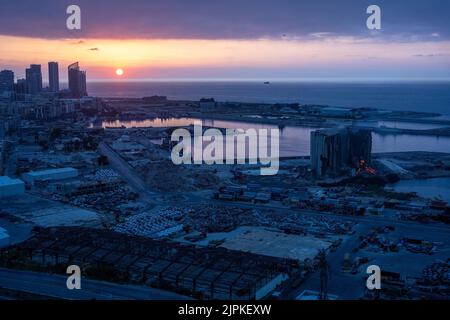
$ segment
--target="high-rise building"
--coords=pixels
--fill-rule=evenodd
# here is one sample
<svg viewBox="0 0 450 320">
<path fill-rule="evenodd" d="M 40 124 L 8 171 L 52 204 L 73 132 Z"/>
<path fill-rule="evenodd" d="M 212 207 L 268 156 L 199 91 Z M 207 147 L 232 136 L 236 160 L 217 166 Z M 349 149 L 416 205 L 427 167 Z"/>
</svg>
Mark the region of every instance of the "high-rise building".
<svg viewBox="0 0 450 320">
<path fill-rule="evenodd" d="M 33 64 L 29 66 L 31 67 L 26 69 L 26 73 L 27 91 L 30 94 L 36 94 L 41 92 L 42 90 L 42 78 L 41 65 L 40 65 Z"/>
<path fill-rule="evenodd" d="M 49 81 L 49 88 L 50 92 L 58 92 L 59 90 L 59 72 L 58 63 L 56 62 L 50 62 L 48 63 Z"/>
<path fill-rule="evenodd" d="M 1 71 L 0 72 L 0 94 L 4 92 L 10 92 L 14 91 L 14 75 L 13 71 L 9 70 L 3 70 Z"/>
<path fill-rule="evenodd" d="M 15 92 L 18 94 L 26 94 L 28 90 L 27 89 L 27 84 L 26 79 L 17 79 L 17 81 L 15 85 Z"/>
<path fill-rule="evenodd" d="M 84 96 L 87 96 L 86 77 L 86 72 L 80 70 L 78 62 L 77 62 L 68 66 L 68 71 L 69 89 L 73 98 L 80 98 Z"/>
<path fill-rule="evenodd" d="M 80 77 L 80 90 L 81 96 L 87 96 L 87 91 L 86 76 L 86 72 L 84 71 L 80 71 L 79 75 Z"/>
<path fill-rule="evenodd" d="M 310 152 L 311 156 L 311 167 L 316 177 L 320 178 L 329 174 L 338 175 L 346 169 L 357 168 L 362 159 L 365 163 L 370 163 L 371 159 L 372 141 L 371 130 L 348 127 L 350 128 L 318 130 L 311 132 Z"/>
</svg>

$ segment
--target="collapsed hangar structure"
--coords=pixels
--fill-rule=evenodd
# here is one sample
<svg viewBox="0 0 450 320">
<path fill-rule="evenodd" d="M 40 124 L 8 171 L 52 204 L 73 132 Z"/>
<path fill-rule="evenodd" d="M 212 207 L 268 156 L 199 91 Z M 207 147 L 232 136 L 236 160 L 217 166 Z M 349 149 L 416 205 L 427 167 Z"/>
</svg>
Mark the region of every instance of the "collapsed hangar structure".
<svg viewBox="0 0 450 320">
<path fill-rule="evenodd" d="M 72 264 L 79 265 L 88 274 L 108 274 L 108 281 L 117 280 L 121 282 L 140 284 L 175 292 L 201 299 L 228 299 L 237 300 L 260 299 L 267 295 L 285 280 L 296 270 L 298 264 L 296 260 L 266 256 L 216 247 L 200 247 L 190 244 L 154 240 L 146 237 L 132 236 L 107 230 L 80 228 L 82 227 L 53 227 L 40 230 L 28 240 L 0 252 L 0 259 L 9 263 L 24 265 L 39 265 L 46 270 L 58 270 Z"/>
</svg>

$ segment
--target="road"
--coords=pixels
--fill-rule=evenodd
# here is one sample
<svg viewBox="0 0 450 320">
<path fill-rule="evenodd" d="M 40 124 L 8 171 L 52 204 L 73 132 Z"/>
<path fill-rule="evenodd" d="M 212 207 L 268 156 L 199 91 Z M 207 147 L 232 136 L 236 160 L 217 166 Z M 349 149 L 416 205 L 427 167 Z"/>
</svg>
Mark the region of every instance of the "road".
<svg viewBox="0 0 450 320">
<path fill-rule="evenodd" d="M 359 225 L 354 227 L 356 232 L 348 238 L 339 246 L 335 252 L 327 252 L 327 260 L 330 266 L 328 285 L 328 293 L 332 295 L 337 295 L 339 299 L 358 299 L 363 295 L 364 291 L 363 278 L 361 273 L 359 276 L 354 276 L 341 270 L 342 263 L 345 255 L 351 253 L 353 248 L 358 245 L 359 236 L 366 234 L 371 228 L 369 225 Z M 307 276 L 305 280 L 298 288 L 292 289 L 287 289 L 284 293 L 284 297 L 288 299 L 295 299 L 299 294 L 305 290 L 312 290 L 318 292 L 320 291 L 320 273 L 318 270 Z"/>
<path fill-rule="evenodd" d="M 40 295 L 51 298 L 71 300 L 93 300 L 91 299 L 101 300 L 185 300 L 190 298 L 178 294 L 152 288 L 141 286 L 123 285 L 93 280 L 81 279 L 81 290 L 70 290 L 66 288 L 66 276 L 8 269 L 0 268 L 0 288 Z"/>
<path fill-rule="evenodd" d="M 107 156 L 110 166 L 120 174 L 121 176 L 135 192 L 139 194 L 142 200 L 152 202 L 157 194 L 148 190 L 148 187 L 137 172 L 118 154 L 109 146 L 104 142 L 99 143 L 99 150 L 101 154 Z"/>
</svg>

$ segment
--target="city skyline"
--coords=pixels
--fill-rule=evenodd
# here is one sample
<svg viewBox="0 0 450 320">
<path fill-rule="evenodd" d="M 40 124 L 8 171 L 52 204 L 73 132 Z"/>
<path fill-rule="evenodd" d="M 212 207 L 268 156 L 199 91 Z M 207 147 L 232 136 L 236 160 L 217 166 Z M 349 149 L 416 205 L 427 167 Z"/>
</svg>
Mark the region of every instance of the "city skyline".
<svg viewBox="0 0 450 320">
<path fill-rule="evenodd" d="M 41 64 L 30 64 L 28 68 L 25 69 L 25 78 L 17 77 L 12 70 L 0 70 L 0 94 L 17 94 L 21 95 L 25 94 L 32 95 L 37 95 L 46 92 L 54 94 L 58 94 L 61 93 L 59 74 L 59 63 L 55 61 L 49 61 L 47 70 L 48 72 L 48 81 L 46 84 L 43 80 L 43 69 Z M 80 98 L 88 95 L 87 90 L 86 71 L 80 69 L 79 62 L 75 62 L 66 67 L 68 76 L 67 86 L 63 86 L 62 90 L 69 94 L 74 98 Z"/>
<path fill-rule="evenodd" d="M 0 42 L 9 44 L 0 47 L 0 69 L 11 69 L 21 79 L 25 65 L 57 61 L 62 65 L 68 65 L 74 61 L 80 61 L 89 73 L 91 81 L 110 79 L 130 80 L 163 79 L 280 79 L 288 80 L 303 79 L 450 79 L 450 24 L 442 13 L 450 10 L 450 4 L 437 1 L 410 1 L 406 7 L 399 1 L 377 1 L 382 11 L 382 30 L 368 30 L 366 25 L 368 1 L 348 1 L 336 3 L 327 0 L 315 5 L 304 1 L 256 1 L 216 3 L 200 1 L 188 6 L 179 0 L 146 2 L 136 0 L 129 2 L 117 1 L 79 2 L 82 18 L 81 30 L 68 30 L 65 26 L 67 0 L 57 4 L 50 1 L 35 2 L 25 1 L 20 4 L 22 10 L 17 10 L 17 6 L 6 3 L 0 4 Z M 116 69 L 123 69 L 123 76 L 116 76 Z M 64 75 L 60 82 L 68 82 Z"/>
</svg>

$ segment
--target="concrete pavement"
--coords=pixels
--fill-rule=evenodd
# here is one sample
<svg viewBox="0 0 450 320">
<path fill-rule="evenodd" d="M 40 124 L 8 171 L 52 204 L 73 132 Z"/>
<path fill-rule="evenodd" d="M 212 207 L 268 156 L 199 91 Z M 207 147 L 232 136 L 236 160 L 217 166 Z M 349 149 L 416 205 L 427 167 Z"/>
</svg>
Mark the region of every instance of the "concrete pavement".
<svg viewBox="0 0 450 320">
<path fill-rule="evenodd" d="M 68 290 L 66 284 L 67 277 L 59 275 L 0 268 L 0 288 L 23 292 L 52 298 L 72 300 L 174 300 L 185 300 L 191 298 L 174 293 L 148 287 L 132 285 L 123 285 L 95 280 L 81 279 L 81 290 Z"/>
</svg>

